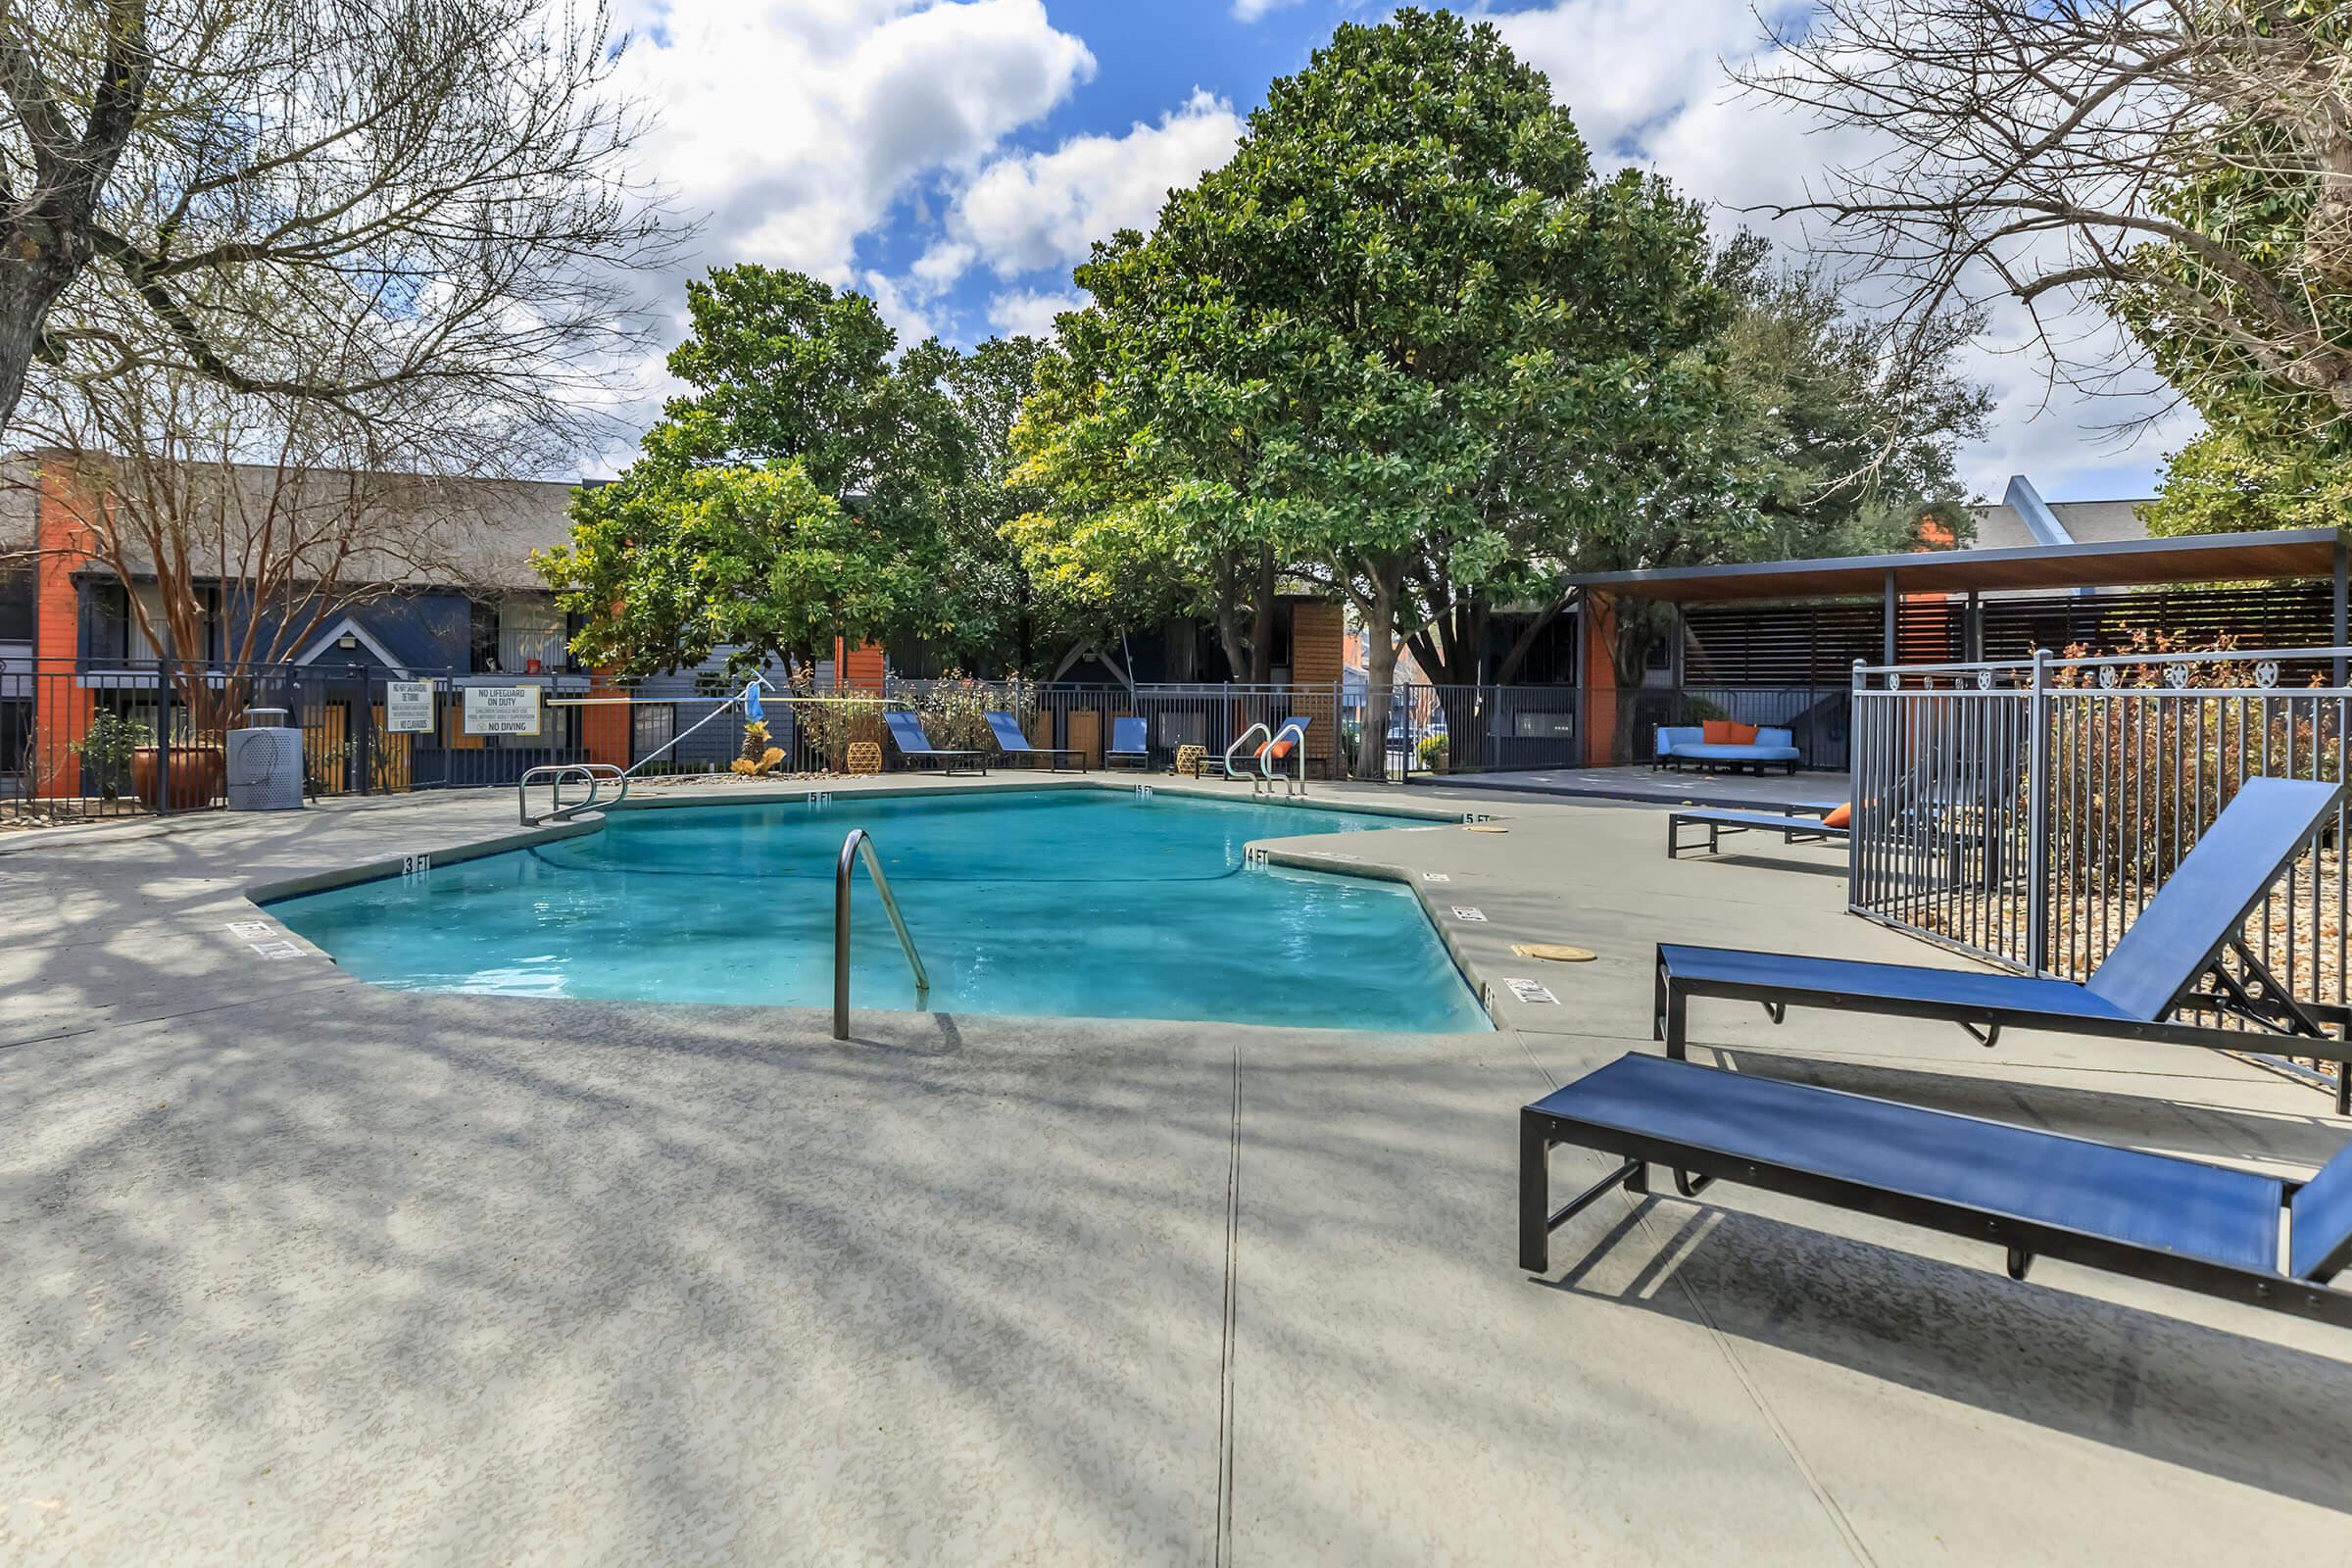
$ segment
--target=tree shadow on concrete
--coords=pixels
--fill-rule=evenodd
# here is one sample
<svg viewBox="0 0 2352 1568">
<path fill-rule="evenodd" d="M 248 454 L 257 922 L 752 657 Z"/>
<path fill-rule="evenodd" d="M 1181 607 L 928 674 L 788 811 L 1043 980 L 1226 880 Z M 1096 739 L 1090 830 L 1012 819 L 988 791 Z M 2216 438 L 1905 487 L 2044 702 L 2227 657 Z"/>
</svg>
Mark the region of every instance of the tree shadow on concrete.
<svg viewBox="0 0 2352 1568">
<path fill-rule="evenodd" d="M 2340 1458 L 2352 1446 L 2352 1361 L 2037 1282 L 2029 1283 L 1738 1210 L 1693 1206 L 1653 1197 L 1589 1244 L 1567 1232 L 1580 1256 L 1550 1287 L 1634 1310 L 1698 1322 L 1690 1298 L 1704 1300 L 1707 1321 L 1722 1332 L 1934 1396 L 2342 1513 L 2352 1513 Z M 1645 1215 L 1674 1233 L 1662 1246 L 1642 1245 L 1643 1265 L 1629 1285 L 1598 1290 L 1590 1278 L 1613 1249 L 1627 1244 Z M 2092 1276 L 2045 1264 L 2051 1275 Z"/>
</svg>

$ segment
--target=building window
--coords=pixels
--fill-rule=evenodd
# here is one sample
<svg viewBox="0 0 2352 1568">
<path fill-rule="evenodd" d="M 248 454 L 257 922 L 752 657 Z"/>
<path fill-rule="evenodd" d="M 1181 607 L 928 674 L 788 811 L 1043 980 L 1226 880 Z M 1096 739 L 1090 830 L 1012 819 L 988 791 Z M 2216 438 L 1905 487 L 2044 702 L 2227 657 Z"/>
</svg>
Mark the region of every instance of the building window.
<svg viewBox="0 0 2352 1568">
<path fill-rule="evenodd" d="M 508 673 L 547 673 L 565 667 L 564 617 L 550 597 L 522 595 L 503 600 L 497 607 L 497 668 Z"/>
<path fill-rule="evenodd" d="M 105 661 L 122 661 L 128 657 L 130 640 L 127 596 L 120 581 L 89 581 L 84 588 L 84 646 L 87 658 Z"/>
<path fill-rule="evenodd" d="M 468 672 L 477 673 L 497 672 L 501 667 L 498 661 L 499 647 L 500 608 L 495 602 L 473 601 L 470 605 L 469 649 Z"/>
<path fill-rule="evenodd" d="M 35 582 L 31 570 L 0 571 L 0 642 L 31 642 L 34 636 Z"/>
</svg>

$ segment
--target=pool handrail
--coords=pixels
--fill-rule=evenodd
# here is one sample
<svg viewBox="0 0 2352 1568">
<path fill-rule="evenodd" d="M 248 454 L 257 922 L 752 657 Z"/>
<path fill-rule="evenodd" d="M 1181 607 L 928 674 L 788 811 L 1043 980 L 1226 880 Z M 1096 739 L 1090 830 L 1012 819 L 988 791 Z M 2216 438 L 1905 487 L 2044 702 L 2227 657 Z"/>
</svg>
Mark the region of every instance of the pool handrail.
<svg viewBox="0 0 2352 1568">
<path fill-rule="evenodd" d="M 1305 734 L 1309 718 L 1293 714 L 1271 730 L 1265 743 L 1258 749 L 1257 760 L 1263 782 L 1252 779 L 1252 796 L 1257 795 L 1262 788 L 1270 795 L 1272 782 L 1282 780 L 1286 799 L 1293 793 L 1293 778 L 1281 771 L 1282 760 L 1277 750 L 1286 736 L 1291 737 L 1296 765 L 1296 794 L 1306 794 L 1306 751 Z"/>
<path fill-rule="evenodd" d="M 1228 778 L 1236 777 L 1235 762 L 1236 755 L 1252 736 L 1263 736 L 1270 743 L 1272 733 L 1263 721 L 1253 723 L 1232 742 L 1226 750 L 1223 757 L 1224 774 Z"/>
<path fill-rule="evenodd" d="M 521 826 L 530 827 L 566 820 L 599 806 L 616 806 L 627 797 L 629 782 L 628 774 L 613 763 L 576 761 L 536 765 L 526 769 L 517 780 L 518 812 Z M 528 805 L 527 794 L 530 783 L 544 778 L 550 789 L 550 810 L 534 817 Z M 586 782 L 589 794 L 582 800 L 565 807 L 562 799 L 561 789 L 565 781 Z M 601 801 L 601 784 L 617 780 L 621 791 L 610 802 Z"/>
<path fill-rule="evenodd" d="M 853 827 L 845 838 L 837 864 L 834 916 L 833 1039 L 848 1040 L 851 939 L 851 889 L 855 864 L 860 855 L 912 969 L 919 1007 L 929 989 L 927 974 L 866 829 Z"/>
</svg>

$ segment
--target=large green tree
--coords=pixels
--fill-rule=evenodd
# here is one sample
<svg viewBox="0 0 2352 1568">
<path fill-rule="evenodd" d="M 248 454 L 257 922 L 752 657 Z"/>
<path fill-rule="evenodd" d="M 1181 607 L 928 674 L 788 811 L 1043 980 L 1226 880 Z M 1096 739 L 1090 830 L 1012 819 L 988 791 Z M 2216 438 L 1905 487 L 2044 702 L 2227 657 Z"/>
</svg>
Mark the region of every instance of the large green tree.
<svg viewBox="0 0 2352 1568">
<path fill-rule="evenodd" d="M 1617 495 L 1613 476 L 1579 455 L 1612 450 L 1633 430 L 1657 443 L 1695 410 L 1680 357 L 1717 325 L 1701 217 L 1653 178 L 1596 179 L 1586 147 L 1541 74 L 1516 60 L 1491 25 L 1408 8 L 1381 26 L 1343 25 L 1302 73 L 1276 82 L 1230 162 L 1169 199 L 1152 235 L 1123 234 L 1098 250 L 1079 277 L 1099 302 L 1076 328 L 1070 390 L 1054 412 L 1076 424 L 1047 433 L 1093 499 L 1085 525 L 1147 561 L 1155 554 L 1215 571 L 1220 559 L 1251 570 L 1262 608 L 1278 571 L 1329 585 L 1351 601 L 1368 640 L 1367 732 L 1357 751 L 1358 774 L 1378 777 L 1398 639 L 1521 572 L 1536 541 L 1601 525 Z"/>
<path fill-rule="evenodd" d="M 2345 500 L 2352 495 L 2352 427 L 2338 399 L 2280 370 L 2279 354 L 2265 342 L 2183 331 L 2183 300 L 2211 297 L 2239 310 L 2252 293 L 2298 299 L 2315 335 L 2352 353 L 2352 294 L 2328 273 L 2325 249 L 2314 242 L 2330 174 L 2311 152 L 2260 118 L 2246 117 L 2218 143 L 2218 156 L 2165 186 L 2154 207 L 2191 239 L 2148 242 L 2135 251 L 2134 265 L 2147 281 L 2111 291 L 2108 302 L 2168 379 L 2204 418 L 2209 429 L 2169 457 L 2159 495 L 2144 514 L 2152 533 L 2173 534 L 2346 525 Z"/>
<path fill-rule="evenodd" d="M 537 559 L 563 609 L 584 620 L 570 646 L 583 660 L 629 679 L 701 662 L 724 648 L 729 677 L 739 679 L 783 658 L 809 663 L 840 634 L 857 643 L 901 627 L 928 585 L 917 560 L 882 529 L 849 513 L 811 482 L 803 462 L 792 460 L 761 466 L 683 467 L 657 485 L 611 485 L 589 493 L 598 504 L 576 509 L 569 543 Z"/>
<path fill-rule="evenodd" d="M 1196 553 L 1163 502 L 1180 475 L 1160 447 L 1139 429 L 1138 403 L 1113 394 L 1104 376 L 1109 316 L 1099 307 L 1062 317 L 1055 345 L 1037 365 L 1033 386 L 1010 432 L 1011 477 L 1025 503 L 1005 526 L 1042 606 L 1079 648 L 1115 648 L 1123 631 L 1173 615 L 1210 614 L 1215 609 Z"/>
<path fill-rule="evenodd" d="M 988 339 L 947 363 L 942 380 L 958 421 L 963 449 L 959 484 L 947 493 L 941 518 L 940 553 L 950 564 L 949 579 L 936 585 L 934 648 L 971 672 L 1035 671 L 1056 629 L 1049 606 L 1041 603 L 1007 525 L 1037 505 L 1037 495 L 1017 477 L 1011 430 L 1049 346 L 1040 339 L 1020 335 Z"/>
<path fill-rule="evenodd" d="M 1035 350 L 988 345 L 969 360 L 932 339 L 904 350 L 871 300 L 792 271 L 741 265 L 688 284 L 691 335 L 669 356 L 668 368 L 693 389 L 669 402 L 630 466 L 615 481 L 574 495 L 572 547 L 544 557 L 541 570 L 570 608 L 591 618 L 574 651 L 633 674 L 697 662 L 711 650 L 710 628 L 726 628 L 738 663 L 773 656 L 810 662 L 829 653 L 832 638 L 920 639 L 956 657 L 991 662 L 1017 618 L 1016 565 L 999 531 L 1007 508 L 1004 424 Z M 730 601 L 696 606 L 689 592 Z"/>
<path fill-rule="evenodd" d="M 1955 542 L 1964 541 L 1972 525 L 1956 465 L 1958 445 L 1983 434 L 1990 396 L 1962 373 L 1957 358 L 1980 324 L 1970 314 L 1938 318 L 1920 330 L 1890 325 L 1852 308 L 1832 278 L 1817 267 L 1782 265 L 1762 239 L 1743 233 L 1720 247 L 1710 272 L 1729 309 L 1723 331 L 1690 354 L 1685 384 L 1705 386 L 1700 416 L 1605 455 L 1624 497 L 1605 526 L 1580 534 L 1562 564 L 1576 571 L 1639 569 L 1894 551 L 1916 546 L 1931 518 Z M 1650 650 L 1673 630 L 1672 614 L 1645 601 L 1625 598 L 1608 615 L 1610 656 L 1620 690 L 1641 684 Z M 1619 704 L 1615 755 L 1630 758 L 1636 709 Z M 1699 380 L 1695 365 L 1713 368 L 1713 380 Z M 1510 679 L 1507 660 L 1493 678 Z"/>
<path fill-rule="evenodd" d="M 1280 553 L 1261 466 L 1267 434 L 1287 416 L 1266 384 L 1240 357 L 1228 283 L 1202 252 L 1173 241 L 1164 228 L 1150 238 L 1126 229 L 1098 245 L 1075 278 L 1094 298 L 1089 309 L 1062 317 L 1055 353 L 1016 432 L 1022 467 L 1040 502 L 1013 530 L 1035 571 L 1096 614 L 1098 638 L 1120 618 L 1197 615 L 1210 619 L 1232 674 L 1250 681 L 1270 678 Z"/>
</svg>

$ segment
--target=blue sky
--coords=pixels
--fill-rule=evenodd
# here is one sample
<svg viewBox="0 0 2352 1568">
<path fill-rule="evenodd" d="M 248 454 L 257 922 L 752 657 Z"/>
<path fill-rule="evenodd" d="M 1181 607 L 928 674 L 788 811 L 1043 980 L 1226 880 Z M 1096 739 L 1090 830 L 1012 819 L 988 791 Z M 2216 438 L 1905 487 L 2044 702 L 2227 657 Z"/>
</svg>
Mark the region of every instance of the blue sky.
<svg viewBox="0 0 2352 1568">
<path fill-rule="evenodd" d="M 1222 162 L 1272 78 L 1298 70 L 1341 20 L 1378 20 L 1390 6 L 1319 0 L 623 0 L 617 19 L 636 34 L 622 62 L 622 81 L 658 118 L 644 160 L 701 228 L 678 272 L 662 281 L 659 302 L 672 342 L 684 276 L 738 260 L 793 267 L 873 295 L 903 334 L 970 343 L 997 331 L 1048 331 L 1054 311 L 1076 301 L 1068 271 L 1091 240 L 1123 223 L 1147 228 L 1165 189 Z M 1731 90 L 1724 68 L 1765 49 L 1750 0 L 1495 0 L 1466 8 L 1494 19 L 1520 54 L 1547 72 L 1602 163 L 1651 166 L 1712 205 L 1725 230 L 1746 221 L 1736 209 L 1793 195 L 1831 160 L 1868 154 L 1867 142 L 1837 137 Z M 1996 498 L 2010 471 L 2028 471 L 2052 499 L 2148 494 L 2159 458 L 2190 428 L 2175 416 L 2124 451 L 2103 431 L 2130 409 L 2044 404 L 2036 361 L 2006 345 L 1999 321 L 1970 366 L 2001 401 L 1993 436 L 1967 455 L 1963 472 L 1974 488 Z M 656 363 L 639 368 L 649 400 L 666 389 Z M 1803 0 L 1772 0 L 1777 13 L 1802 19 Z M 1801 246 L 1802 234 L 1766 227 L 1782 242 Z"/>
</svg>

